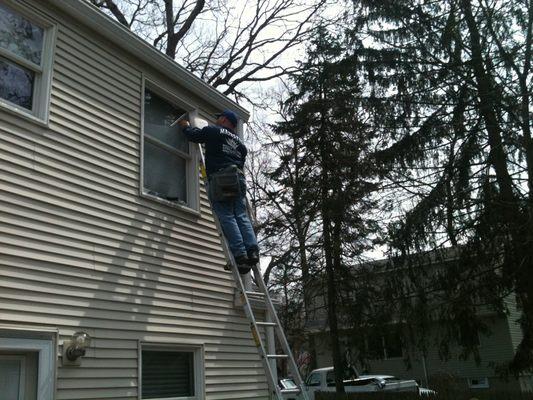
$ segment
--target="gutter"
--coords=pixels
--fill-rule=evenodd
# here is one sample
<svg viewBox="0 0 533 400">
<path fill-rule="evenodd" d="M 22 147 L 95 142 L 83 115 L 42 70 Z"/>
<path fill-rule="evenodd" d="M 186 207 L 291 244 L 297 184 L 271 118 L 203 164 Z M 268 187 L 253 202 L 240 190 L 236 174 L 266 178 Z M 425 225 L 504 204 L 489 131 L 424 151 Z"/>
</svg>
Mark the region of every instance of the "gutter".
<svg viewBox="0 0 533 400">
<path fill-rule="evenodd" d="M 187 89 L 203 97 L 206 101 L 220 109 L 233 109 L 246 123 L 250 116 L 248 111 L 200 79 L 167 56 L 140 38 L 128 29 L 102 12 L 93 5 L 83 0 L 46 0 L 51 4 L 100 34 L 110 41 L 146 63 Z"/>
</svg>

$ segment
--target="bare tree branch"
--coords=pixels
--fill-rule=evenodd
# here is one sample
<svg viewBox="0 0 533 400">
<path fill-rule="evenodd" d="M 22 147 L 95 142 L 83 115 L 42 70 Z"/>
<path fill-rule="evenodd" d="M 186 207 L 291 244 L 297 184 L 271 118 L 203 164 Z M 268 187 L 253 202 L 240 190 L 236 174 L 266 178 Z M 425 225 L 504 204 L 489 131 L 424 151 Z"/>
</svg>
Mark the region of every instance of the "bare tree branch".
<svg viewBox="0 0 533 400">
<path fill-rule="evenodd" d="M 313 20 L 319 16 L 319 12 L 329 0 L 248 0 L 236 7 L 228 7 L 224 1 L 220 4 L 215 0 L 87 0 L 113 17 L 172 58 L 176 59 L 189 70 L 226 94 L 231 95 L 236 99 L 245 99 L 251 96 L 238 88 L 247 83 L 263 82 L 282 77 L 294 71 L 294 65 L 283 65 L 282 56 L 298 46 L 314 32 Z"/>
</svg>

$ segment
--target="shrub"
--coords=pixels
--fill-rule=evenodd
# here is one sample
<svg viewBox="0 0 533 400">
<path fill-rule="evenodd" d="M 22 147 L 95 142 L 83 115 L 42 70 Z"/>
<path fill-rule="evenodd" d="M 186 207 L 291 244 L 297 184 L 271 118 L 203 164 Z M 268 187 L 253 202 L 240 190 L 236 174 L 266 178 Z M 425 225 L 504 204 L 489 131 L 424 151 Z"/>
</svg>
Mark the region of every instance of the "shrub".
<svg viewBox="0 0 533 400">
<path fill-rule="evenodd" d="M 417 393 L 411 392 L 386 392 L 364 393 L 353 393 L 339 394 L 328 392 L 317 392 L 315 398 L 317 400 L 419 400 L 423 399 Z"/>
<path fill-rule="evenodd" d="M 339 394 L 328 392 L 316 392 L 315 400 L 420 400 L 424 399 L 439 400 L 533 400 L 533 393 L 529 393 L 498 391 L 469 391 L 449 390 L 451 391 L 439 392 L 436 396 L 428 397 L 419 397 L 416 393 L 408 392 L 386 392 L 364 393 L 353 393 Z"/>
</svg>

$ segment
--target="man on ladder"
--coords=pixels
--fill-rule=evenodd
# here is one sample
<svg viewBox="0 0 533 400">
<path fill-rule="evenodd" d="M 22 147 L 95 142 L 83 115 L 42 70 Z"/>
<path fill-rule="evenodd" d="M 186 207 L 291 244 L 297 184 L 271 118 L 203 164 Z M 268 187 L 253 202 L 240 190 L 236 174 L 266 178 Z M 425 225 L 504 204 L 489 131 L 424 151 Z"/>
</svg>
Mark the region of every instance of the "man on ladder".
<svg viewBox="0 0 533 400">
<path fill-rule="evenodd" d="M 229 262 L 239 270 L 232 268 L 237 285 L 240 290 L 245 314 L 249 321 L 253 338 L 265 369 L 271 393 L 276 400 L 285 400 L 278 382 L 276 371 L 276 359 L 288 359 L 288 365 L 302 400 L 309 400 L 302 380 L 267 287 L 262 278 L 258 264 L 259 260 L 259 247 L 247 212 L 246 201 L 246 186 L 243 170 L 247 149 L 235 132 L 238 121 L 236 114 L 229 109 L 217 115 L 216 126 L 209 126 L 202 129 L 191 127 L 188 121 L 180 117 L 176 122 L 183 128 L 183 132 L 189 140 L 198 143 L 205 143 L 206 151 L 206 172 L 208 179 L 208 193 L 212 207 L 218 219 L 217 227 L 221 227 L 224 234 L 222 238 L 224 252 Z M 266 309 L 267 321 L 257 320 L 250 298 L 264 302 Z M 248 291 L 243 281 L 242 275 L 247 273 L 253 270 L 258 291 Z M 267 340 L 271 343 L 266 347 L 259 329 L 265 327 Z M 275 336 L 280 343 L 282 354 L 276 354 Z"/>
<path fill-rule="evenodd" d="M 245 274 L 249 272 L 252 266 L 259 262 L 259 248 L 255 234 L 247 212 L 246 201 L 246 183 L 243 171 L 247 150 L 241 139 L 235 132 L 238 122 L 237 114 L 230 110 L 226 110 L 217 115 L 216 126 L 208 126 L 201 129 L 192 127 L 187 119 L 180 119 L 178 123 L 186 137 L 192 142 L 205 144 L 205 163 L 208 182 L 208 195 L 211 201 L 212 207 L 217 216 L 240 273 Z"/>
</svg>

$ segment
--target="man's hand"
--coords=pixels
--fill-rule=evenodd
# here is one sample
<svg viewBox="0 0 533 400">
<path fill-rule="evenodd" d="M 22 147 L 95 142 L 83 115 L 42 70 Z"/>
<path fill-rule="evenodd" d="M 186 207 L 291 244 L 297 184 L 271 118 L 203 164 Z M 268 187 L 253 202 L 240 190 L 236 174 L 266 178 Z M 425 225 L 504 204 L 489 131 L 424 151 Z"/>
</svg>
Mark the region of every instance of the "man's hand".
<svg viewBox="0 0 533 400">
<path fill-rule="evenodd" d="M 182 119 L 177 122 L 180 127 L 183 128 L 190 126 L 190 124 L 188 120 Z"/>
</svg>

